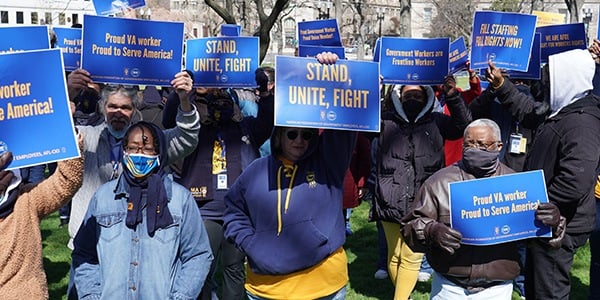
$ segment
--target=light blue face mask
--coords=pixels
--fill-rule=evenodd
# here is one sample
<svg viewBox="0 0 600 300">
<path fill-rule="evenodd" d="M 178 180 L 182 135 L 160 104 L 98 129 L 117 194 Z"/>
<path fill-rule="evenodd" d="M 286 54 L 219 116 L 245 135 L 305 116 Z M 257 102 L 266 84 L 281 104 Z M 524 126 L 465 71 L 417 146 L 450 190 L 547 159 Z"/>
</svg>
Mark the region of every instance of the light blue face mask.
<svg viewBox="0 0 600 300">
<path fill-rule="evenodd" d="M 114 138 L 118 139 L 122 139 L 124 136 L 128 128 L 125 128 L 121 131 L 117 131 L 112 128 L 110 127 L 112 126 L 107 126 L 109 132 Z"/>
<path fill-rule="evenodd" d="M 134 178 L 138 179 L 146 177 L 149 174 L 156 168 L 160 166 L 159 157 L 158 155 L 132 154 L 124 153 L 123 155 L 122 162 L 126 172 L 127 172 Z"/>
</svg>

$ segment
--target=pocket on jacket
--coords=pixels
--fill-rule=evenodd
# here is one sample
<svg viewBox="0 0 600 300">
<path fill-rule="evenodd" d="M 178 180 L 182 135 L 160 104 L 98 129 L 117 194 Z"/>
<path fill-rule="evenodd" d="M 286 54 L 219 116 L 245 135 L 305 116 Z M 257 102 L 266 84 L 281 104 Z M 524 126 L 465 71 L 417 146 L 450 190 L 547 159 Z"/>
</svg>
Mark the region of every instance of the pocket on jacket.
<svg viewBox="0 0 600 300">
<path fill-rule="evenodd" d="M 100 227 L 100 240 L 111 241 L 117 237 L 121 232 L 126 214 L 124 213 L 115 213 L 113 214 L 108 214 L 100 215 L 96 217 L 97 223 Z"/>
<path fill-rule="evenodd" d="M 160 228 L 155 231 L 154 239 L 155 239 L 163 243 L 167 243 L 171 242 L 176 238 L 178 237 L 181 220 L 181 216 L 173 215 L 173 223 L 164 228 Z"/>
</svg>

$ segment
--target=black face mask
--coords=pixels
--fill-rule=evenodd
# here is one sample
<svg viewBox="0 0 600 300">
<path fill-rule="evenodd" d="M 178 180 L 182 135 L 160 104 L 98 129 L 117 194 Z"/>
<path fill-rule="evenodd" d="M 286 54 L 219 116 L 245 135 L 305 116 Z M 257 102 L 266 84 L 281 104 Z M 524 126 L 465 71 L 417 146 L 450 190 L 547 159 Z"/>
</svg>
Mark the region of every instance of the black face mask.
<svg viewBox="0 0 600 300">
<path fill-rule="evenodd" d="M 424 106 L 424 103 L 420 101 L 410 99 L 412 100 L 405 100 L 402 104 L 403 109 L 409 121 L 414 121 L 417 116 Z"/>
<path fill-rule="evenodd" d="M 498 166 L 498 161 L 499 151 L 491 151 L 483 150 L 476 148 L 467 147 L 463 149 L 462 162 L 464 166 L 466 171 L 471 174 L 478 178 L 484 177 L 488 177 L 494 174 Z"/>
</svg>

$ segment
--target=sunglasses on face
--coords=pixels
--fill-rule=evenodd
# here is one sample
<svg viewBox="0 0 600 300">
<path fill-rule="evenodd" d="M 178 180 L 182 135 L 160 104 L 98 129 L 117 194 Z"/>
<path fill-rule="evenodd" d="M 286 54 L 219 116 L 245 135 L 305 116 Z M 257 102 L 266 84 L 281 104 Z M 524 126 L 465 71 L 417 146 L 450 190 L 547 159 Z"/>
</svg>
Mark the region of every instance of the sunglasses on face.
<svg viewBox="0 0 600 300">
<path fill-rule="evenodd" d="M 287 131 L 286 135 L 289 140 L 294 140 L 300 135 L 303 140 L 307 141 L 313 138 L 313 132 L 311 131 L 300 131 L 300 134 L 298 130 L 290 130 L 292 131 Z"/>
</svg>

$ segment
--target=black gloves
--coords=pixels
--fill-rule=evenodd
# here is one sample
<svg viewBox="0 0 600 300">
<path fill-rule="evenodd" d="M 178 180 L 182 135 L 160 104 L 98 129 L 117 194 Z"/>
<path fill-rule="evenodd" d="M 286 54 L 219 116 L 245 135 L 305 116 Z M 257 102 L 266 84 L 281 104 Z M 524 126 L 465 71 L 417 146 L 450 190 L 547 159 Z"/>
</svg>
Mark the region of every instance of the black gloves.
<svg viewBox="0 0 600 300">
<path fill-rule="evenodd" d="M 551 203 L 540 203 L 535 213 L 535 219 L 545 225 L 550 227 L 555 228 L 559 225 L 560 219 L 560 213 L 558 208 L 555 204 Z"/>
<path fill-rule="evenodd" d="M 258 88 L 259 92 L 263 93 L 268 92 L 268 77 L 265 72 L 263 68 L 257 68 L 255 72 L 255 80 L 257 84 L 259 87 Z"/>
<path fill-rule="evenodd" d="M 462 238 L 462 234 L 456 230 L 453 229 L 442 223 L 434 222 L 427 227 L 427 238 L 432 244 L 437 246 L 442 249 L 451 254 L 453 254 L 456 249 L 460 248 L 460 242 Z"/>
</svg>

